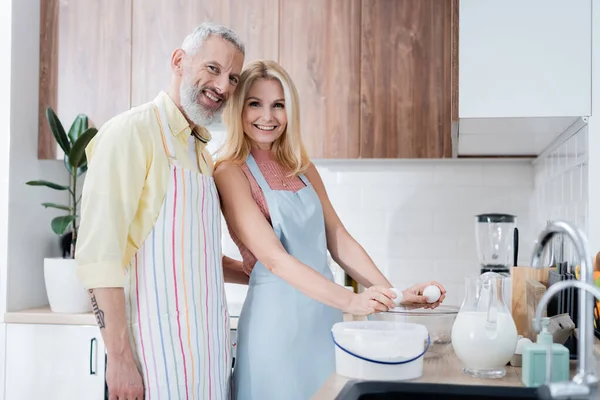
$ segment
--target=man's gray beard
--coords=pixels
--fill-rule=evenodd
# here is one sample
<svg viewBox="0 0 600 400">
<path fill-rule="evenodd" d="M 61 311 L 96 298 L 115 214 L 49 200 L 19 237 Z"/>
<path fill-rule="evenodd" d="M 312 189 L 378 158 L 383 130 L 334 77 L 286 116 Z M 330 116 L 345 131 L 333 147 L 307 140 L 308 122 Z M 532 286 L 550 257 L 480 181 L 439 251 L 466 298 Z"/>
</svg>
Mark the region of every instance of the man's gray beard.
<svg viewBox="0 0 600 400">
<path fill-rule="evenodd" d="M 185 76 L 180 86 L 180 100 L 183 111 L 188 119 L 192 121 L 195 125 L 202 126 L 209 125 L 217 119 L 221 114 L 223 107 L 222 105 L 218 110 L 214 111 L 206 110 L 198 101 L 199 96 L 203 89 L 194 85 L 189 83 Z"/>
</svg>

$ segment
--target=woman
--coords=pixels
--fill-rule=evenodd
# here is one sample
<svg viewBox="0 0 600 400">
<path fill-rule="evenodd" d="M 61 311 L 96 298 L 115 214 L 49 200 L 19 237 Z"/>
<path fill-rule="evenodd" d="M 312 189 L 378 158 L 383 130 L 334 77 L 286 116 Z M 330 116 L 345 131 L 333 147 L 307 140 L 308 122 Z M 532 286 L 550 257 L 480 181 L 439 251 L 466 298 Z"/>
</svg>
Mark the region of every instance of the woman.
<svg viewBox="0 0 600 400">
<path fill-rule="evenodd" d="M 228 137 L 221 150 L 215 173 L 216 184 L 220 194 L 222 209 L 232 238 L 238 246 L 243 257 L 244 271 L 250 275 L 249 289 L 239 321 L 236 366 L 234 377 L 236 399 L 309 399 L 335 370 L 334 346 L 331 337 L 331 326 L 342 319 L 342 312 L 361 316 L 394 308 L 392 299 L 396 298 L 390 284 L 363 249 L 345 229 L 329 201 L 322 181 L 315 167 L 310 161 L 302 144 L 300 133 L 298 96 L 290 77 L 277 63 L 270 61 L 256 61 L 247 65 L 241 76 L 237 90 L 224 112 L 224 120 L 228 129 Z M 335 283 L 327 263 L 327 249 L 342 268 L 369 290 L 356 294 Z M 419 294 L 429 282 L 404 291 L 404 303 L 424 305 L 427 301 Z M 437 303 L 425 306 L 435 307 L 444 300 L 445 290 L 440 286 L 442 296 Z"/>
</svg>

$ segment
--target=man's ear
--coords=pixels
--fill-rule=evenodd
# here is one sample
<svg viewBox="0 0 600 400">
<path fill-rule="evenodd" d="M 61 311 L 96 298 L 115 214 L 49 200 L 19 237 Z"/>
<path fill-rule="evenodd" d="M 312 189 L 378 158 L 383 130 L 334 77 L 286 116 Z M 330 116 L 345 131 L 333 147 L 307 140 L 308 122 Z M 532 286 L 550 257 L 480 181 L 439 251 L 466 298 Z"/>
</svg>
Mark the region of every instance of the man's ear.
<svg viewBox="0 0 600 400">
<path fill-rule="evenodd" d="M 185 51 L 179 48 L 179 49 L 174 50 L 171 57 L 171 68 L 174 74 L 178 76 L 182 76 L 183 72 L 184 64 L 183 66 L 183 61 L 186 54 Z"/>
</svg>

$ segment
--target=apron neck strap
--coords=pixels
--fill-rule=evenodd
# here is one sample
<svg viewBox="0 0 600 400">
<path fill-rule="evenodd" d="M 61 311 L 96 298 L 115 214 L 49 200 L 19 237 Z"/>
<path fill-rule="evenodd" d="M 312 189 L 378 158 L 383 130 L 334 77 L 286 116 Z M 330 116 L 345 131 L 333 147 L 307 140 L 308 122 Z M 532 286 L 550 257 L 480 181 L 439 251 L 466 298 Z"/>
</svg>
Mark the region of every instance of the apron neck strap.
<svg viewBox="0 0 600 400">
<path fill-rule="evenodd" d="M 250 171 L 261 188 L 263 192 L 271 191 L 270 187 L 259 168 L 252 154 L 249 154 L 246 163 L 248 166 Z"/>
<path fill-rule="evenodd" d="M 163 144 L 168 157 L 171 159 L 175 159 L 175 150 L 173 142 L 173 136 L 171 130 L 169 126 L 165 108 L 161 101 L 157 98 L 154 102 L 155 109 L 158 114 L 158 117 L 161 128 L 161 133 L 163 140 Z"/>
<path fill-rule="evenodd" d="M 300 174 L 299 177 L 305 185 L 305 186 L 309 186 L 310 184 L 309 180 L 306 178 L 305 174 Z"/>
</svg>

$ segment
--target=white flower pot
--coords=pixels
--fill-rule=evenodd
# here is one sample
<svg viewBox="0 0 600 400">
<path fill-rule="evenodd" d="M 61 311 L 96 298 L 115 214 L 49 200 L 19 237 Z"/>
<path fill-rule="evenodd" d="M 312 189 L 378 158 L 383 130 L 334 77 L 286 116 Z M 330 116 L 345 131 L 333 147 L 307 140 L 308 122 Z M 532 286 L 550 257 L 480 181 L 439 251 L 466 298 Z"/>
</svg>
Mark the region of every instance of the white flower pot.
<svg viewBox="0 0 600 400">
<path fill-rule="evenodd" d="M 54 258 L 44 258 L 44 273 L 46 289 L 50 307 L 53 312 L 60 313 L 80 313 L 91 312 L 91 305 L 87 290 L 83 286 L 78 277 L 76 271 L 76 262 L 74 259 Z"/>
</svg>

